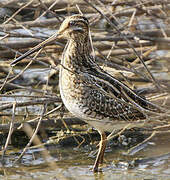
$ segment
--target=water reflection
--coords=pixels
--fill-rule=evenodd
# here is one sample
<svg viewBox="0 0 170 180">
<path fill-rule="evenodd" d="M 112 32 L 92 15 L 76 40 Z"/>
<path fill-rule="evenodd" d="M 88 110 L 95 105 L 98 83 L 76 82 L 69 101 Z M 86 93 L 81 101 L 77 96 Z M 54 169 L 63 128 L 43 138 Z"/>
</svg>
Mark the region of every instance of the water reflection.
<svg viewBox="0 0 170 180">
<path fill-rule="evenodd" d="M 169 140 L 170 133 L 161 133 L 154 136 L 150 141 L 146 148 L 132 156 L 128 155 L 123 155 L 118 149 L 107 152 L 105 158 L 105 163 L 101 170 L 101 172 L 93 174 L 92 170 L 92 166 L 94 159 L 87 157 L 90 152 L 88 152 L 81 147 L 80 149 L 68 148 L 64 148 L 57 146 L 48 147 L 48 150 L 52 156 L 56 166 L 54 167 L 49 166 L 49 163 L 44 160 L 40 153 L 41 149 L 36 148 L 28 151 L 23 157 L 21 161 L 16 164 L 14 168 L 11 166 L 13 161 L 16 159 L 19 154 L 18 153 L 14 154 L 12 153 L 5 157 L 6 162 L 3 168 L 1 164 L 0 173 L 0 179 L 4 178 L 9 179 L 45 179 L 49 177 L 52 179 L 75 179 L 79 180 L 83 179 L 94 180 L 119 179 L 154 179 L 155 175 L 160 178 L 170 178 L 170 155 L 169 151 L 170 147 L 170 138 Z M 128 166 L 131 162 L 135 166 Z M 114 163 L 117 161 L 117 164 Z"/>
</svg>

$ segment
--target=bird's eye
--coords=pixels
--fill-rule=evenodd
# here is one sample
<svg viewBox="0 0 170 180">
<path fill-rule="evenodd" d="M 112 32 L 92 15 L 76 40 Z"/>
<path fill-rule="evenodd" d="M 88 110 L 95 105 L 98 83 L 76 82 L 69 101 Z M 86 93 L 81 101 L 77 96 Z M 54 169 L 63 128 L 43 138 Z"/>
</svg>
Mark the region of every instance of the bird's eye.
<svg viewBox="0 0 170 180">
<path fill-rule="evenodd" d="M 74 21 L 70 21 L 69 24 L 71 26 L 75 25 L 75 22 Z"/>
</svg>

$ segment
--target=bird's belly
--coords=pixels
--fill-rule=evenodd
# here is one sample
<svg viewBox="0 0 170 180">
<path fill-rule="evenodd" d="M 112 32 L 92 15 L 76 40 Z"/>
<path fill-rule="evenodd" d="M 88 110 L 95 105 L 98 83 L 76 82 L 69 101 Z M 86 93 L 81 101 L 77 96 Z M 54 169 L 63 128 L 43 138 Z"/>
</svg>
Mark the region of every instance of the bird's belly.
<svg viewBox="0 0 170 180">
<path fill-rule="evenodd" d="M 69 94 L 71 92 L 66 93 L 66 90 L 64 93 L 63 91 L 59 94 L 61 94 L 61 97 L 64 104 L 68 111 L 74 115 L 75 116 L 83 120 L 89 119 L 89 118 L 84 112 L 86 108 L 87 107 L 83 107 L 83 105 L 80 100 L 75 97 L 75 95 L 73 96 L 70 95 L 73 93 Z"/>
<path fill-rule="evenodd" d="M 121 122 L 117 120 L 111 121 L 113 120 L 107 119 L 102 119 L 102 122 L 100 119 L 99 121 L 95 119 L 96 120 L 92 119 L 94 120 L 88 120 L 87 123 L 99 130 L 101 132 L 105 132 L 105 131 L 109 132 L 113 132 L 115 130 L 119 130 L 124 128 L 129 129 L 135 127 L 142 127 L 144 126 L 146 122 L 144 120 L 131 122 L 125 122 L 123 121 Z"/>
</svg>

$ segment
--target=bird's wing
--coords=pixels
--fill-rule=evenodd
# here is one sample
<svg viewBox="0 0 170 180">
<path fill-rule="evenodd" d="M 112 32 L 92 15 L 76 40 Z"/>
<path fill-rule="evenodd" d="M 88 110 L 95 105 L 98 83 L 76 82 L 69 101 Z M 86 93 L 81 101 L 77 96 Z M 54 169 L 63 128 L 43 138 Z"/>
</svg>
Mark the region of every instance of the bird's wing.
<svg viewBox="0 0 170 180">
<path fill-rule="evenodd" d="M 133 90 L 123 83 L 119 81 L 111 75 L 102 69 L 95 63 L 89 62 L 92 64 L 91 68 L 86 71 L 83 75 L 90 86 L 92 86 L 96 88 L 104 93 L 111 98 L 115 99 L 116 100 L 121 103 L 125 103 L 133 105 L 133 106 L 141 111 L 147 110 L 145 111 L 161 112 L 162 110 L 156 105 L 148 101 L 143 97 L 140 96 L 133 91 Z"/>
</svg>

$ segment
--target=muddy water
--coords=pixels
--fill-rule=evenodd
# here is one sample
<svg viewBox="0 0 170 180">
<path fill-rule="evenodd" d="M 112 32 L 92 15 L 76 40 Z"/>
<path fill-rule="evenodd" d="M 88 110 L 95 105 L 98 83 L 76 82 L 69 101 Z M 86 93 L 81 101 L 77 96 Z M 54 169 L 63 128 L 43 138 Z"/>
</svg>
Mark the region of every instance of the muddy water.
<svg viewBox="0 0 170 180">
<path fill-rule="evenodd" d="M 51 162 L 55 162 L 55 165 L 52 165 L 44 160 L 45 159 L 41 156 L 42 148 L 37 148 L 26 151 L 28 152 L 23 156 L 22 160 L 12 167 L 12 164 L 19 154 L 20 153 L 14 153 L 14 150 L 5 157 L 5 166 L 0 168 L 0 179 L 16 179 L 14 180 L 23 179 L 35 179 L 44 180 L 48 178 L 51 179 L 78 179 L 76 180 L 85 179 L 91 180 L 122 179 L 127 179 L 125 180 L 134 179 L 170 179 L 170 133 L 161 133 L 155 135 L 147 144 L 143 149 L 132 156 L 126 155 L 126 151 L 118 149 L 115 150 L 109 147 L 108 148 L 105 154 L 105 162 L 102 168 L 102 172 L 95 174 L 92 171 L 92 165 L 95 159 L 90 156 L 91 151 L 89 147 L 85 147 L 75 148 L 72 147 L 68 148 L 64 148 L 57 145 L 50 146 L 46 147 L 52 156 Z M 18 151 L 16 148 L 16 152 Z"/>
</svg>

